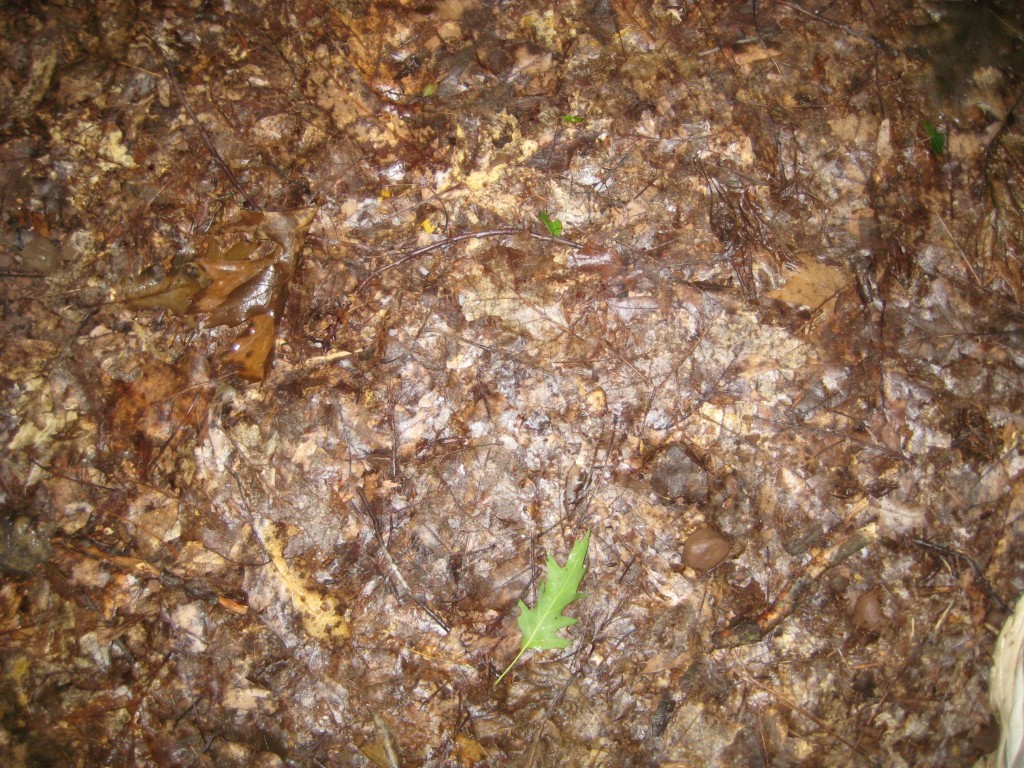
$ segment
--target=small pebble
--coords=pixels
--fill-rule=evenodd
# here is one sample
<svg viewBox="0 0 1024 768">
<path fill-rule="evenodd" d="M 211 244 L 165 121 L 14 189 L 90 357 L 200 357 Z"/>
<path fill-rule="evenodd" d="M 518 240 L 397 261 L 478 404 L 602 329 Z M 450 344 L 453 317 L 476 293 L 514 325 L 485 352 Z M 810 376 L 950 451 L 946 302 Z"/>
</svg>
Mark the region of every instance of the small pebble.
<svg viewBox="0 0 1024 768">
<path fill-rule="evenodd" d="M 878 589 L 871 589 L 862 593 L 857 599 L 854 606 L 854 621 L 857 626 L 868 631 L 876 631 L 881 627 L 885 620 Z"/>
<path fill-rule="evenodd" d="M 683 560 L 686 565 L 696 570 L 705 571 L 714 567 L 726 559 L 730 550 L 730 544 L 724 536 L 710 527 L 701 527 L 696 530 L 686 539 L 683 549 Z"/>
<path fill-rule="evenodd" d="M 52 273 L 60 265 L 60 249 L 58 245 L 49 239 L 41 237 L 29 232 L 25 237 L 21 255 L 21 267 L 27 271 L 48 274 Z"/>
</svg>

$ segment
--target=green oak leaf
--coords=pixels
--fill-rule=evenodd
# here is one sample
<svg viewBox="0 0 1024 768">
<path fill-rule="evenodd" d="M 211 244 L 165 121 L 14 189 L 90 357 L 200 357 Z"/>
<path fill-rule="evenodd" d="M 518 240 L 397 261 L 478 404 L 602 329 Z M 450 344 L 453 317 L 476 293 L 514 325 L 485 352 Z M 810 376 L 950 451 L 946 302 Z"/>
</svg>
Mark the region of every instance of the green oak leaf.
<svg viewBox="0 0 1024 768">
<path fill-rule="evenodd" d="M 564 566 L 560 566 L 554 558 L 549 556 L 547 562 L 547 577 L 541 583 L 538 589 L 536 607 L 530 608 L 521 599 L 519 603 L 520 613 L 517 622 L 522 634 L 521 650 L 496 681 L 495 685 L 508 673 L 527 649 L 544 650 L 565 648 L 571 643 L 568 639 L 558 634 L 559 630 L 574 625 L 579 619 L 564 616 L 562 612 L 572 603 L 585 596 L 577 591 L 587 569 L 586 560 L 589 547 L 590 531 L 575 543 Z"/>
<path fill-rule="evenodd" d="M 563 226 L 561 221 L 557 219 L 551 219 L 546 212 L 542 211 L 538 213 L 538 217 L 546 227 L 551 235 L 554 237 L 559 237 L 562 232 Z"/>
<path fill-rule="evenodd" d="M 929 137 L 929 145 L 931 153 L 937 158 L 942 157 L 946 150 L 947 134 L 940 131 L 932 125 L 929 121 L 925 121 L 924 126 L 925 130 Z"/>
</svg>

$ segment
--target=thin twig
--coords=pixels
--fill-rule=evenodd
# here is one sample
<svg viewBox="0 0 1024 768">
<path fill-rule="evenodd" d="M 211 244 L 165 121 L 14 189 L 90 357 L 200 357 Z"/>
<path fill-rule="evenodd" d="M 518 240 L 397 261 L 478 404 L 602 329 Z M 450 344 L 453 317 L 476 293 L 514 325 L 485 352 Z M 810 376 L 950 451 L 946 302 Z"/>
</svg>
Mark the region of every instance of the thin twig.
<svg viewBox="0 0 1024 768">
<path fill-rule="evenodd" d="M 793 614 L 799 602 L 825 571 L 839 564 L 877 539 L 877 524 L 870 523 L 835 544 L 818 546 L 814 549 L 812 558 L 783 589 L 770 607 L 754 618 L 744 620 L 734 626 L 715 632 L 712 637 L 712 646 L 717 649 L 737 647 L 758 642 Z"/>
<path fill-rule="evenodd" d="M 826 733 L 846 746 L 873 766 L 877 765 L 873 758 L 854 743 L 844 737 L 823 720 L 784 694 L 762 683 L 747 671 L 737 658 L 736 661 L 744 679 L 758 688 L 772 696 L 780 703 L 813 722 Z"/>
<path fill-rule="evenodd" d="M 942 216 L 938 215 L 937 217 L 942 227 L 960 255 L 967 269 L 976 282 L 979 287 L 983 287 L 983 283 L 974 269 L 967 255 L 951 232 Z"/>
<path fill-rule="evenodd" d="M 409 598 L 430 617 L 442 630 L 446 635 L 450 633 L 452 627 L 415 594 L 398 567 L 389 550 L 381 532 L 379 521 L 373 513 L 368 501 L 361 489 L 358 493 L 360 503 L 351 502 L 352 507 L 355 512 L 368 518 L 376 540 L 393 578 L 395 590 L 399 599 Z"/>
<path fill-rule="evenodd" d="M 49 277 L 49 275 L 43 272 L 14 269 L 0 269 L 0 277 L 5 278 L 18 278 L 41 279 L 45 279 Z"/>
<path fill-rule="evenodd" d="M 793 2 L 783 0 L 779 4 L 785 7 L 803 14 L 852 36 L 866 41 L 876 46 L 890 56 L 894 56 L 898 53 L 887 44 L 873 35 L 859 31 L 846 24 L 834 21 L 816 12 L 808 10 Z"/>
<path fill-rule="evenodd" d="M 208 133 L 188 100 L 185 96 L 176 76 L 172 63 L 165 58 L 165 70 L 169 81 L 183 107 L 196 126 L 207 150 L 233 186 L 243 198 L 250 209 L 259 211 L 263 208 L 249 195 L 214 145 Z"/>
<path fill-rule="evenodd" d="M 1010 606 L 995 591 L 984 574 L 983 570 L 974 559 L 954 549 L 922 538 L 914 537 L 910 541 L 923 548 L 928 549 L 950 558 L 967 564 L 974 573 L 982 590 L 989 598 L 993 600 L 1005 611 L 1010 611 Z"/>
<path fill-rule="evenodd" d="M 566 239 L 534 233 L 512 228 L 503 228 L 478 232 L 472 232 L 455 235 L 413 250 L 393 262 L 375 270 L 357 286 L 356 293 L 361 292 L 370 281 L 382 274 L 422 255 L 441 248 L 445 248 L 465 240 L 509 236 L 520 234 L 525 234 L 533 238 L 546 241 L 580 250 L 584 245 Z"/>
</svg>

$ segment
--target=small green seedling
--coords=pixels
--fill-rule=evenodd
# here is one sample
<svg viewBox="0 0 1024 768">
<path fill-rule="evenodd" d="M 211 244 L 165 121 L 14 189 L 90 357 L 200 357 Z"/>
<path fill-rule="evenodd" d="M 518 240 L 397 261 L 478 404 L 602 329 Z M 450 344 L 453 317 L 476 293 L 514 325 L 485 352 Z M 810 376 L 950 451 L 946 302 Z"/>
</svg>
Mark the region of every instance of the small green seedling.
<svg viewBox="0 0 1024 768">
<path fill-rule="evenodd" d="M 534 608 L 528 607 L 521 599 L 518 604 L 521 613 L 517 620 L 522 636 L 521 649 L 514 659 L 496 680 L 496 686 L 516 663 L 527 649 L 545 650 L 566 648 L 571 643 L 568 639 L 558 634 L 558 630 L 574 625 L 579 619 L 564 616 L 562 612 L 572 603 L 583 596 L 578 589 L 587 569 L 586 564 L 590 535 L 589 531 L 575 543 L 564 566 L 560 566 L 552 556 L 547 559 L 547 576 L 540 584 L 537 594 L 537 602 Z"/>
<path fill-rule="evenodd" d="M 438 88 L 438 83 L 429 83 L 424 86 L 422 95 L 426 98 L 432 96 L 437 92 Z"/>
<path fill-rule="evenodd" d="M 562 117 L 562 121 L 567 124 L 571 125 L 575 125 L 584 122 L 584 118 L 583 117 L 571 114 L 567 114 Z"/>
<path fill-rule="evenodd" d="M 561 235 L 563 228 L 562 222 L 557 219 L 551 219 L 546 212 L 542 211 L 538 213 L 538 217 L 542 222 L 553 237 L 558 237 Z"/>
<path fill-rule="evenodd" d="M 925 130 L 928 135 L 930 144 L 930 150 L 934 157 L 939 158 L 943 156 L 946 150 L 947 134 L 936 129 L 929 121 L 925 121 L 924 126 Z"/>
</svg>

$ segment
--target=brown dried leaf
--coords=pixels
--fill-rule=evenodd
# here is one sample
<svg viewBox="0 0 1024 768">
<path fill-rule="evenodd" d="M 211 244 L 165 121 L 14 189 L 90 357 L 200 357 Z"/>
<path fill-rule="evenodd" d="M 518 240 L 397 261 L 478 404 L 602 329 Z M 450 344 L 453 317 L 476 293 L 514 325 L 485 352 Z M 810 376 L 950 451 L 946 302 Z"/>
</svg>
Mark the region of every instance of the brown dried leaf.
<svg viewBox="0 0 1024 768">
<path fill-rule="evenodd" d="M 316 206 L 292 211 L 263 212 L 244 211 L 234 222 L 225 225 L 224 230 L 228 232 L 244 231 L 251 234 L 258 240 L 269 240 L 281 247 L 282 251 L 277 261 L 287 262 L 293 269 L 309 229 L 319 208 Z"/>
<path fill-rule="evenodd" d="M 458 751 L 458 756 L 459 764 L 468 768 L 478 764 L 486 758 L 486 753 L 482 746 L 477 741 L 467 734 L 459 733 L 455 738 Z"/>
<path fill-rule="evenodd" d="M 236 337 L 230 352 L 223 356 L 224 363 L 230 367 L 236 367 L 238 375 L 250 381 L 262 381 L 265 377 L 274 345 L 275 335 L 275 325 L 272 317 L 264 314 L 251 318 L 248 328 Z"/>
<path fill-rule="evenodd" d="M 211 326 L 223 325 L 234 326 L 260 315 L 266 314 L 279 317 L 283 309 L 285 297 L 285 289 L 290 275 L 276 263 L 272 263 L 250 279 L 232 290 L 216 308 L 210 311 L 208 321 Z"/>
<path fill-rule="evenodd" d="M 210 278 L 193 264 L 189 263 L 169 275 L 162 277 L 147 270 L 125 289 L 125 296 L 128 304 L 134 308 L 147 309 L 168 309 L 182 316 L 189 310 L 193 297 L 210 283 Z"/>
<path fill-rule="evenodd" d="M 237 325 L 258 315 L 268 314 L 279 318 L 284 308 L 288 284 L 293 274 L 309 228 L 317 211 L 316 207 L 287 212 L 243 213 L 237 221 L 224 227 L 230 232 L 240 227 L 252 228 L 255 239 L 274 242 L 279 248 L 273 255 L 250 263 L 260 265 L 259 271 L 235 282 L 226 278 L 231 269 L 223 259 L 205 262 L 212 265 L 216 262 L 214 280 L 222 279 L 224 284 L 215 291 L 223 300 L 217 304 L 211 292 L 208 299 L 205 294 L 201 303 L 194 311 L 208 311 L 210 325 Z M 237 274 L 240 279 L 251 268 L 239 267 Z M 234 282 L 233 286 L 228 288 L 229 282 Z"/>
<path fill-rule="evenodd" d="M 191 307 L 191 312 L 212 312 L 226 302 L 231 293 L 250 280 L 273 263 L 273 259 L 269 257 L 252 261 L 243 261 L 223 259 L 217 260 L 206 258 L 198 260 L 198 264 L 210 279 L 210 284 L 194 298 Z"/>
<path fill-rule="evenodd" d="M 209 245 L 206 258 L 210 260 L 221 261 L 231 261 L 235 262 L 248 260 L 251 255 L 260 246 L 259 242 L 246 240 L 240 240 L 233 244 L 226 252 L 222 251 L 220 244 L 216 239 L 212 239 Z"/>
<path fill-rule="evenodd" d="M 255 234 L 257 238 L 270 240 L 281 246 L 283 250 L 282 260 L 289 260 L 294 268 L 296 258 L 304 244 L 305 238 L 319 208 L 315 206 L 308 208 L 282 212 L 268 212 L 264 214 L 264 219 L 257 229 Z"/>
<path fill-rule="evenodd" d="M 105 427 L 109 432 L 112 448 L 127 461 L 133 461 L 145 472 L 155 449 L 169 441 L 178 429 L 200 428 L 205 410 L 203 406 L 207 393 L 188 390 L 188 380 L 181 368 L 169 365 L 151 356 L 138 367 L 137 378 L 129 382 L 120 382 L 115 385 L 104 409 Z"/>
<path fill-rule="evenodd" d="M 592 238 L 585 243 L 583 248 L 570 254 L 568 258 L 568 265 L 585 273 L 594 273 L 607 280 L 623 270 L 623 260 L 617 249 Z"/>
</svg>

